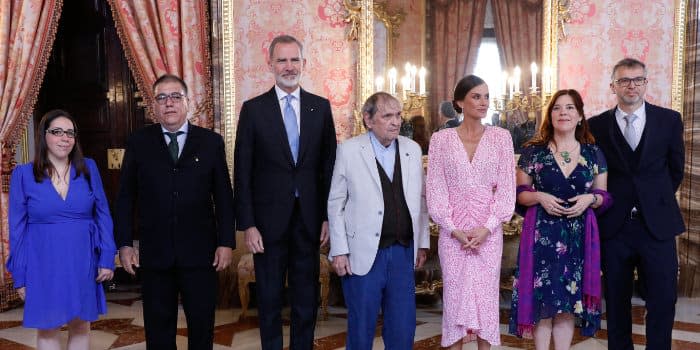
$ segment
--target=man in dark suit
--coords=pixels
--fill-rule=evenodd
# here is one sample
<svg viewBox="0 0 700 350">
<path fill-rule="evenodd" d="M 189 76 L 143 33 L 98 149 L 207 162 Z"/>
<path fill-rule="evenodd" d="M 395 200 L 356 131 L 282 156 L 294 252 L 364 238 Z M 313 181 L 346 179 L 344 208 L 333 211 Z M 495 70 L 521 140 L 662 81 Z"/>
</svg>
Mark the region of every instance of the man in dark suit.
<svg viewBox="0 0 700 350">
<path fill-rule="evenodd" d="M 233 195 L 225 155 L 224 141 L 220 135 L 187 122 L 188 101 L 186 83 L 176 76 L 164 75 L 153 84 L 155 99 L 154 110 L 159 123 L 135 131 L 128 141 L 121 171 L 119 194 L 115 206 L 115 235 L 121 262 L 126 271 L 133 275 L 140 262 L 146 341 L 148 349 L 176 349 L 176 337 L 178 306 L 178 295 L 180 295 L 187 320 L 189 349 L 212 349 L 215 305 L 217 289 L 217 272 L 226 268 L 231 262 L 235 238 Z M 132 228 L 134 205 L 138 210 L 138 229 L 140 236 L 139 255 L 132 247 Z"/>
<path fill-rule="evenodd" d="M 285 281 L 288 282 L 291 307 L 291 320 L 290 349 L 312 349 L 319 294 L 319 246 L 328 242 L 328 227 L 326 205 L 335 155 L 336 139 L 330 104 L 328 100 L 307 92 L 299 87 L 299 81 L 306 62 L 302 55 L 302 44 L 292 36 L 284 35 L 275 38 L 270 45 L 268 62 L 277 84 L 267 92 L 244 103 L 241 109 L 237 131 L 234 163 L 235 195 L 238 230 L 245 230 L 245 243 L 254 256 L 260 333 L 263 349 L 283 349 L 281 310 Z"/>
<path fill-rule="evenodd" d="M 683 128 L 680 113 L 644 102 L 644 95 L 648 81 L 646 67 L 641 61 L 627 58 L 618 62 L 613 69 L 611 89 L 617 96 L 618 106 L 589 120 L 591 130 L 607 159 L 608 171 L 608 189 L 614 200 L 613 206 L 598 219 L 602 243 L 602 256 L 605 290 L 609 349 L 632 350 L 631 303 L 634 269 L 638 269 L 642 287 L 645 291 L 647 349 L 670 349 L 677 294 L 677 281 L 678 263 L 675 236 L 684 232 L 685 227 L 675 195 L 683 178 L 684 162 Z"/>
</svg>

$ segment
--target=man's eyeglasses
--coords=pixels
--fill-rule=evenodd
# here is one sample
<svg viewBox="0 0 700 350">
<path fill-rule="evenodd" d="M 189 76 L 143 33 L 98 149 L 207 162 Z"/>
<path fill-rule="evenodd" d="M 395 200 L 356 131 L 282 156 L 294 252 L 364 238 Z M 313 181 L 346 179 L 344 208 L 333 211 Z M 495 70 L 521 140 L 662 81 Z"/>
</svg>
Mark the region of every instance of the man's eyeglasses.
<svg viewBox="0 0 700 350">
<path fill-rule="evenodd" d="M 64 130 L 61 128 L 54 128 L 52 129 L 47 129 L 46 132 L 51 134 L 57 137 L 61 137 L 65 135 L 69 137 L 70 138 L 75 138 L 77 134 L 77 132 L 73 130 L 69 129 L 70 130 Z"/>
<path fill-rule="evenodd" d="M 643 77 L 636 77 L 634 78 L 621 78 L 613 81 L 619 87 L 628 87 L 633 82 L 635 86 L 641 86 L 647 83 L 647 78 Z"/>
<path fill-rule="evenodd" d="M 174 103 L 178 103 L 182 101 L 185 97 L 186 95 L 183 94 L 178 92 L 172 92 L 174 93 L 166 94 L 162 93 L 157 95 L 155 98 L 156 102 L 160 105 L 162 105 L 166 104 L 167 100 L 169 99 Z"/>
</svg>

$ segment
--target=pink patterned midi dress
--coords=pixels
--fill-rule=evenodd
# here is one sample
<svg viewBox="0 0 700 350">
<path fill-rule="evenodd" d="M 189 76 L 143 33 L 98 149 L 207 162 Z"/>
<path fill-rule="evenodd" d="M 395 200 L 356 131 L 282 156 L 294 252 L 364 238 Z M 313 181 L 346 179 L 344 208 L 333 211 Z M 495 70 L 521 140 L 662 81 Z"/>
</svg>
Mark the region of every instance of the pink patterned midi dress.
<svg viewBox="0 0 700 350">
<path fill-rule="evenodd" d="M 514 210 L 515 200 L 515 166 L 512 140 L 508 131 L 499 127 L 487 126 L 472 158 L 471 162 L 455 128 L 443 130 L 433 134 L 430 144 L 426 192 L 428 209 L 431 217 L 440 227 L 438 249 L 443 278 L 443 293 L 442 346 L 449 346 L 462 339 L 466 342 L 475 340 L 477 336 L 493 345 L 500 345 L 499 308 L 499 281 L 503 241 L 501 223 L 509 220 Z M 463 250 L 459 241 L 450 235 L 454 229 L 470 230 L 478 227 L 485 227 L 492 232 L 479 248 Z"/>
</svg>

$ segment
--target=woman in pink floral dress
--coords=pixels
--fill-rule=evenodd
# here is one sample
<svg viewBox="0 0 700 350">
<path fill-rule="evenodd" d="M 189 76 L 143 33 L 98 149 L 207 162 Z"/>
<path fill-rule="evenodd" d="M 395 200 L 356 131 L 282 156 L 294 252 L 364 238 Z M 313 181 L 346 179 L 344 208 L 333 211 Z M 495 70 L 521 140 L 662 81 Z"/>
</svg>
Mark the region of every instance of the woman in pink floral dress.
<svg viewBox="0 0 700 350">
<path fill-rule="evenodd" d="M 502 222 L 509 220 L 514 210 L 515 200 L 515 166 L 512 140 L 508 131 L 498 127 L 482 125 L 481 120 L 486 116 L 489 103 L 488 85 L 478 77 L 470 75 L 461 80 L 455 87 L 453 102 L 458 113 L 463 112 L 465 118 L 459 127 L 440 131 L 432 135 L 430 146 L 426 192 L 428 208 L 432 219 L 441 227 L 438 246 L 443 278 L 443 312 L 441 345 L 453 349 L 461 349 L 462 343 L 477 340 L 479 350 L 490 349 L 490 345 L 500 345 L 499 310 L 499 283 L 502 248 Z"/>
</svg>

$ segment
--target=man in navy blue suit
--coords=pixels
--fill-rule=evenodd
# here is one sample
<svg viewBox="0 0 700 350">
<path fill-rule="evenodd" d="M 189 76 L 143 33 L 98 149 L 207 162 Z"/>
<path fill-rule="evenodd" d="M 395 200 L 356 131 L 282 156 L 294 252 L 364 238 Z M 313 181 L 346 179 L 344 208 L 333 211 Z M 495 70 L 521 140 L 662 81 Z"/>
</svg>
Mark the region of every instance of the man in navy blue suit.
<svg viewBox="0 0 700 350">
<path fill-rule="evenodd" d="M 270 69 L 275 77 L 275 86 L 263 94 L 246 101 L 241 108 L 235 147 L 234 192 L 238 229 L 245 231 L 246 246 L 254 255 L 259 324 L 263 350 L 281 350 L 283 346 L 281 312 L 285 280 L 288 281 L 291 310 L 290 349 L 312 349 L 319 295 L 319 246 L 328 243 L 328 224 L 326 207 L 335 157 L 336 139 L 330 104 L 328 100 L 310 93 L 301 88 L 299 83 L 306 61 L 303 56 L 302 44 L 292 36 L 282 35 L 275 38 L 270 45 L 268 61 Z"/>
<path fill-rule="evenodd" d="M 609 349 L 632 350 L 631 303 L 634 269 L 638 269 L 641 286 L 645 292 L 647 350 L 670 349 L 677 294 L 678 259 L 675 237 L 686 230 L 675 195 L 683 176 L 684 166 L 683 123 L 678 112 L 645 102 L 644 95 L 648 81 L 646 66 L 636 59 L 627 58 L 618 62 L 613 69 L 611 87 L 618 103 L 616 107 L 590 119 L 589 124 L 598 144 L 606 155 L 608 167 L 608 190 L 614 200 L 613 206 L 598 218 L 601 237 Z"/>
</svg>

